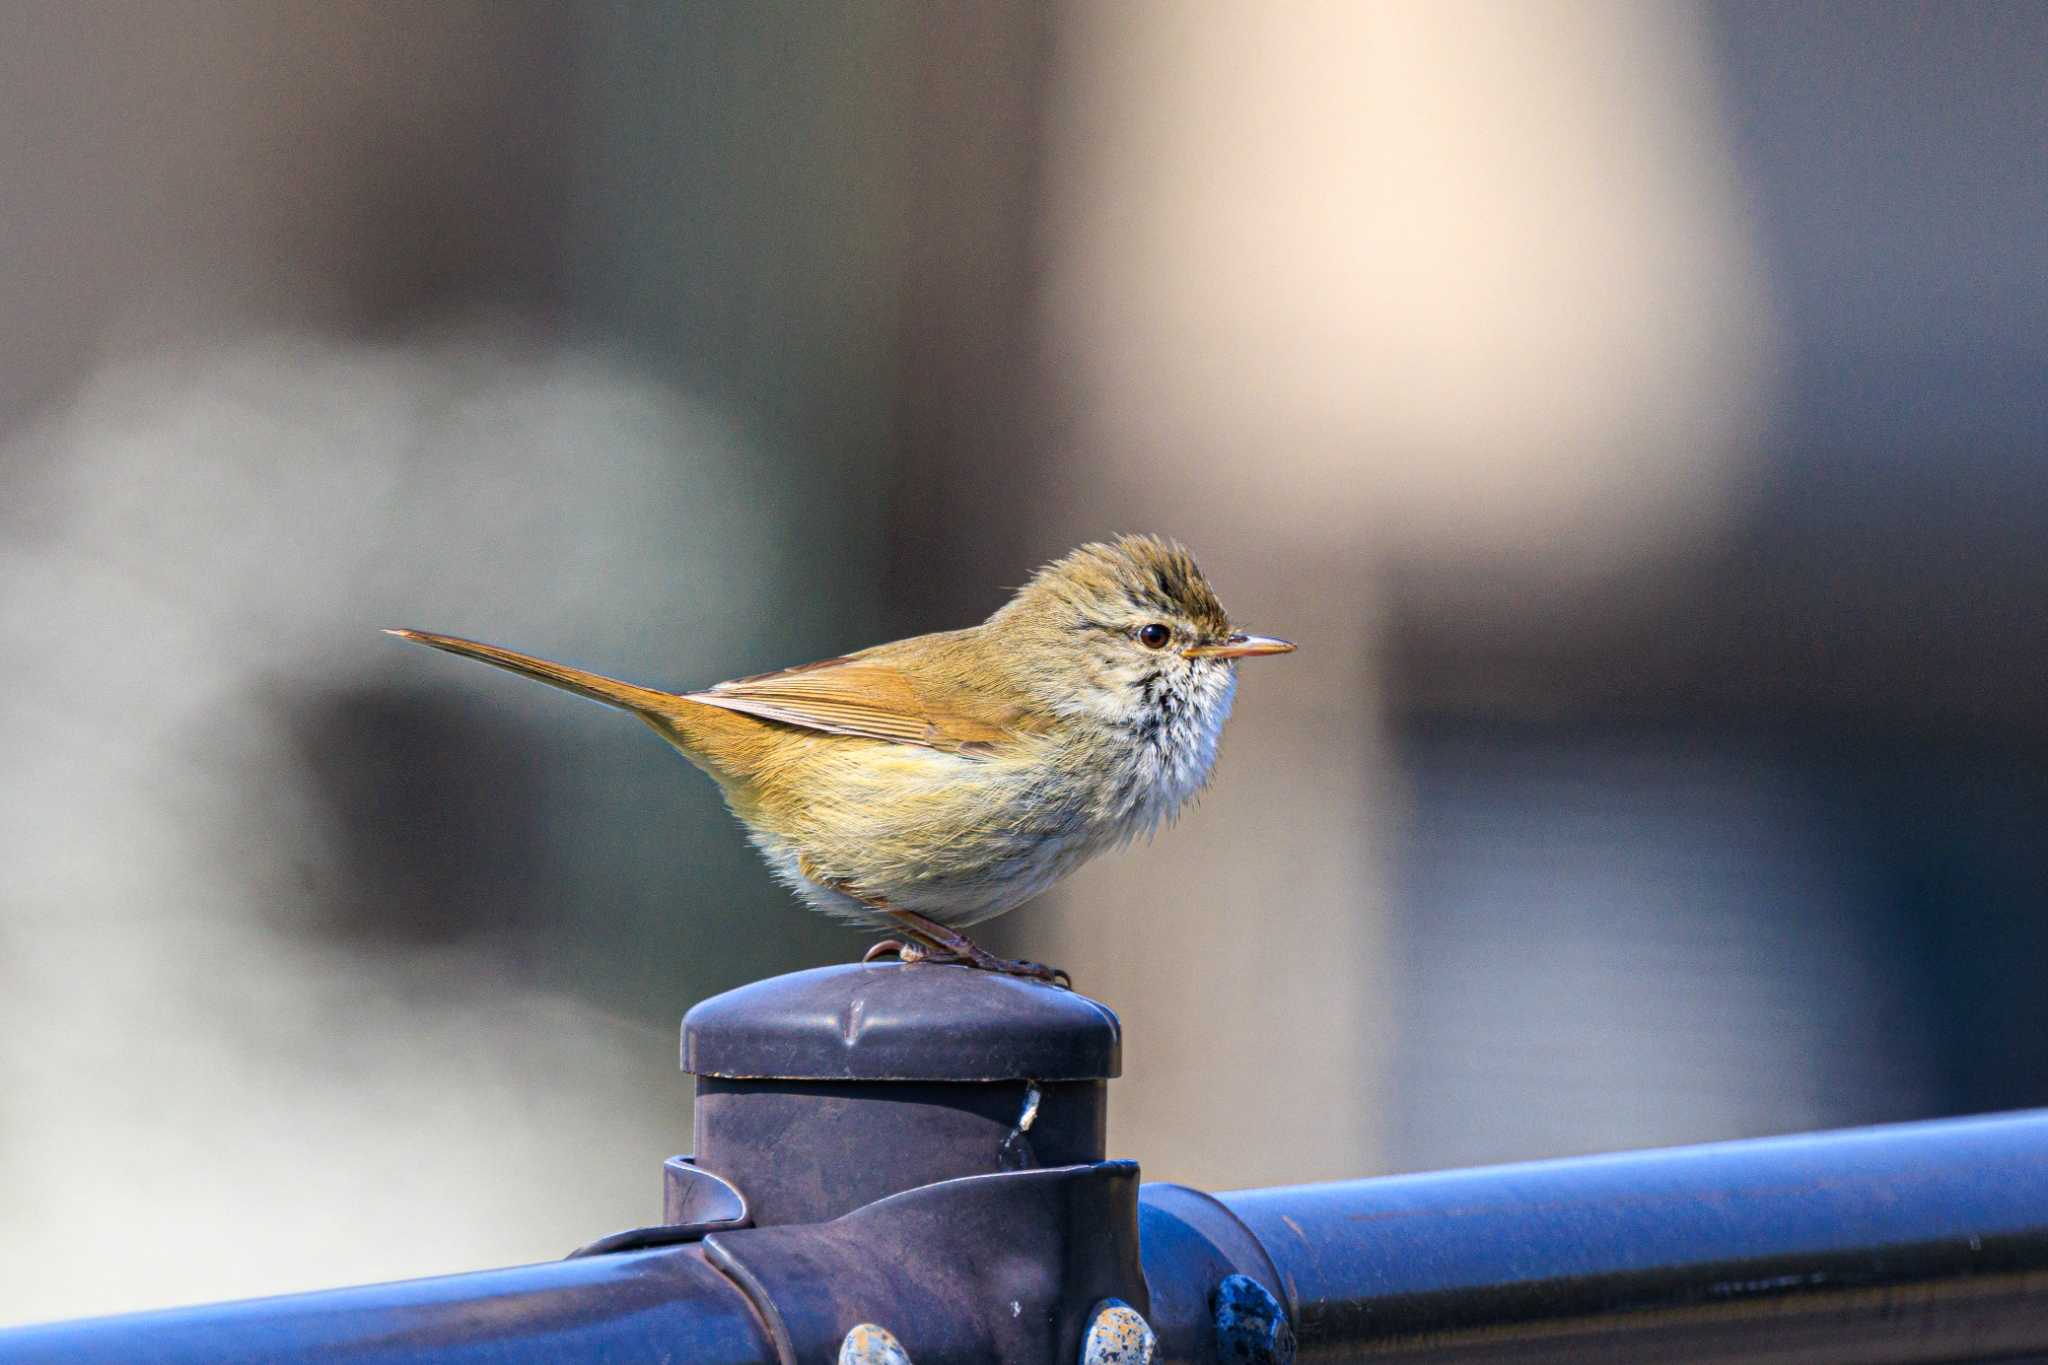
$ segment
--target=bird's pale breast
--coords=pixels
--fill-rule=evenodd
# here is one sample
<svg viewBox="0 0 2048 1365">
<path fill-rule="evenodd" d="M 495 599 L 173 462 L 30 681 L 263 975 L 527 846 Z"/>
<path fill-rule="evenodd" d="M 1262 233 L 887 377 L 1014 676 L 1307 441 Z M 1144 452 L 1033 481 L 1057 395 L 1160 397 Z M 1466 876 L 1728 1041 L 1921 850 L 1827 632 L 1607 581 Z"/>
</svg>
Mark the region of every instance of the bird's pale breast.
<svg viewBox="0 0 2048 1365">
<path fill-rule="evenodd" d="M 812 743 L 733 805 L 773 871 L 816 909 L 853 918 L 872 919 L 872 911 L 839 887 L 843 886 L 957 927 L 983 921 L 1034 897 L 1080 863 L 1122 837 L 1107 812 L 1096 808 L 1090 782 L 1064 762 L 1056 741 L 1035 737 L 987 754 L 970 756 L 874 740 L 835 738 Z"/>
</svg>

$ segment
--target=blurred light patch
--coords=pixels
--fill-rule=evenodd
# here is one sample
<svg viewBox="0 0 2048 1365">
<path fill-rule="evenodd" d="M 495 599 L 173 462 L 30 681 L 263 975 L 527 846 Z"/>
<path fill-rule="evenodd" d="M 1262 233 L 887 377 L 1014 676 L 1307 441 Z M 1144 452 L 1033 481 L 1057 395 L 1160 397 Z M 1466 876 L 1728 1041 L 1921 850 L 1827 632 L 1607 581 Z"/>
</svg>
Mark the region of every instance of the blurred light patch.
<svg viewBox="0 0 2048 1365">
<path fill-rule="evenodd" d="M 1772 383 L 1772 325 L 1701 35 L 1688 8 L 1604 3 L 1265 4 L 1073 6 L 1052 107 L 1045 349 L 1050 380 L 1098 474 L 1168 521 L 1222 503 L 1300 538 L 1446 569 L 1508 563 L 1539 580 L 1617 572 L 1701 538 L 1739 497 Z"/>
</svg>

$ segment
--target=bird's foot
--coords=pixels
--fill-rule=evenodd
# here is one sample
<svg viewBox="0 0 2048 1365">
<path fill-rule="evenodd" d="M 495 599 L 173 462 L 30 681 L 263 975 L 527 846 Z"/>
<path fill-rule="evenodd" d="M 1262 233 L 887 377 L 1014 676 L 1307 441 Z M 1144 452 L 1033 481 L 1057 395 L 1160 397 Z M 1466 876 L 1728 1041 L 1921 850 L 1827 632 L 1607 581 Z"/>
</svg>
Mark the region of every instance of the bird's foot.
<svg viewBox="0 0 2048 1365">
<path fill-rule="evenodd" d="M 1000 958 L 963 939 L 965 951 L 928 947 L 915 941 L 888 939 L 873 945 L 863 956 L 863 963 L 894 955 L 906 965 L 956 965 L 1044 982 L 1065 989 L 1072 989 L 1071 976 L 1063 970 L 1028 961 Z"/>
</svg>

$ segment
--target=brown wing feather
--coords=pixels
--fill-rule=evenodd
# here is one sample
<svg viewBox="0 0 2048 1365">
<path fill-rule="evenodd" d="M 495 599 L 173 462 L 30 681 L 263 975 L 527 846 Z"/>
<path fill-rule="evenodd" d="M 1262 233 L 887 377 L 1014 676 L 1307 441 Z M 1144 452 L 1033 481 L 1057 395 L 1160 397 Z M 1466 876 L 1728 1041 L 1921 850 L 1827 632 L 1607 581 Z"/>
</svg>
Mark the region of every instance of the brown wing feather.
<svg viewBox="0 0 2048 1365">
<path fill-rule="evenodd" d="M 683 694 L 690 699 L 741 713 L 825 732 L 919 745 L 958 753 L 989 748 L 1034 727 L 1021 708 L 992 701 L 985 693 L 955 680 L 955 669 L 934 666 L 938 652 L 904 648 L 921 642 L 907 641 L 858 654 L 725 682 L 705 690 Z"/>
</svg>

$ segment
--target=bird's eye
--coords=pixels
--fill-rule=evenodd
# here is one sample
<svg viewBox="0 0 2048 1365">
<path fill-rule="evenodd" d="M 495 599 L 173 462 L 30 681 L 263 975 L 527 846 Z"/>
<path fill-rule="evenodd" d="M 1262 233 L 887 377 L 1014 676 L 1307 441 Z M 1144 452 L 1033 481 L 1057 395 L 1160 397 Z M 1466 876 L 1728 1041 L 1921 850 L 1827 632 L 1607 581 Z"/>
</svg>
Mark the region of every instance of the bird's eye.
<svg viewBox="0 0 2048 1365">
<path fill-rule="evenodd" d="M 1171 632 L 1167 626 L 1159 623 L 1150 623 L 1141 628 L 1137 637 L 1142 644 L 1148 648 L 1157 650 L 1164 647 L 1171 638 Z"/>
</svg>

